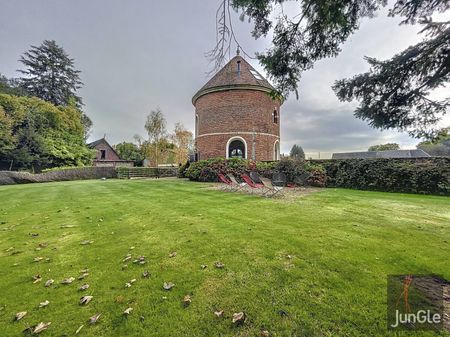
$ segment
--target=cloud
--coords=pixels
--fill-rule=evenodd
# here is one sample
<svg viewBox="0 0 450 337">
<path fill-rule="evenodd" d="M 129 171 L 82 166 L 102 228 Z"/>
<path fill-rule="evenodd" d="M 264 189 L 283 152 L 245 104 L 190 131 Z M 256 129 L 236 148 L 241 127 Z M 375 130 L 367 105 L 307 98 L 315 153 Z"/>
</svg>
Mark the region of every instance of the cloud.
<svg viewBox="0 0 450 337">
<path fill-rule="evenodd" d="M 212 68 L 204 55 L 215 43 L 215 13 L 218 1 L 191 0 L 187 1 L 158 1 L 134 0 L 126 3 L 120 0 L 97 1 L 83 0 L 71 2 L 53 0 L 35 1 L 16 0 L 2 2 L 0 39 L 4 48 L 0 48 L 0 72 L 10 76 L 18 76 L 14 71 L 21 66 L 17 61 L 20 55 L 32 45 L 40 44 L 44 39 L 55 39 L 75 60 L 76 67 L 82 71 L 83 88 L 80 92 L 85 102 L 85 110 L 95 123 L 91 140 L 107 135 L 112 144 L 126 140 L 131 142 L 135 134 L 144 135 L 144 125 L 146 114 L 159 105 L 166 116 L 170 130 L 178 120 L 193 131 L 194 125 L 194 108 L 191 103 L 192 96 L 208 79 L 204 74 Z M 340 55 L 336 58 L 324 60 L 317 63 L 314 68 L 303 75 L 300 85 L 300 100 L 290 97 L 282 107 L 281 124 L 282 139 L 281 146 L 283 152 L 287 152 L 294 143 L 302 145 L 307 152 L 327 152 L 365 149 L 370 145 L 388 141 L 398 142 L 404 147 L 412 147 L 417 141 L 394 131 L 382 132 L 371 128 L 364 122 L 353 117 L 354 104 L 338 102 L 330 87 L 336 79 L 348 77 L 368 69 L 363 57 L 367 55 L 382 58 L 389 57 L 418 40 L 417 27 L 409 26 L 398 26 L 398 19 L 387 18 L 384 11 L 377 18 L 364 20 L 359 31 L 344 44 Z M 266 49 L 270 44 L 270 38 L 254 40 L 251 35 L 252 24 L 238 21 L 236 14 L 234 26 L 237 37 L 248 54 Z M 259 71 L 264 72 L 255 60 L 249 60 Z M 292 3 L 290 10 L 295 12 L 297 3 Z"/>
</svg>

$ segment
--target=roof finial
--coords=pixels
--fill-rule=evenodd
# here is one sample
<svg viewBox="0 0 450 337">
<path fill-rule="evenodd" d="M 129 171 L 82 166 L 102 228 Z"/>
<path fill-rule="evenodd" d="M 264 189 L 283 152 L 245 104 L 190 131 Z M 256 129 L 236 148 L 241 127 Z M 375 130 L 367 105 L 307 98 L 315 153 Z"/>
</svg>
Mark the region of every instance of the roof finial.
<svg viewBox="0 0 450 337">
<path fill-rule="evenodd" d="M 238 44 L 237 49 L 236 53 L 238 57 L 240 54 L 240 47 Z"/>
</svg>

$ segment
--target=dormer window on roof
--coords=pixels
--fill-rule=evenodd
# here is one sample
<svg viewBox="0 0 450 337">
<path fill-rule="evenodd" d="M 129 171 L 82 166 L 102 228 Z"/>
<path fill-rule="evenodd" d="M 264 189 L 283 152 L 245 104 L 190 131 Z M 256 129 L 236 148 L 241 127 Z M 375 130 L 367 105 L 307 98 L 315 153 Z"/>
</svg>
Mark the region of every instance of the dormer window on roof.
<svg viewBox="0 0 450 337">
<path fill-rule="evenodd" d="M 264 80 L 264 78 L 256 71 L 252 69 L 250 69 L 251 74 L 258 80 Z"/>
</svg>

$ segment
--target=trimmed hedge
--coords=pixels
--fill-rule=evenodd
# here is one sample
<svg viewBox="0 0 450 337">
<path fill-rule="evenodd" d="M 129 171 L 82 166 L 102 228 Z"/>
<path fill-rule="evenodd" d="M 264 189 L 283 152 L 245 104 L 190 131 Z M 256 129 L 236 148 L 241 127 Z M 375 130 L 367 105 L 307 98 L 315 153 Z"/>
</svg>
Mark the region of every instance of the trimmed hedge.
<svg viewBox="0 0 450 337">
<path fill-rule="evenodd" d="M 107 178 L 116 178 L 117 174 L 114 167 L 80 167 L 78 168 L 74 168 L 57 170 L 53 170 L 38 174 L 34 174 L 26 172 L 6 171 L 0 171 L 0 185 L 31 183 L 41 182 L 64 181 Z"/>
<path fill-rule="evenodd" d="M 423 158 L 405 159 L 401 158 L 391 159 L 357 159 L 335 160 L 323 160 L 319 162 L 326 170 L 328 187 L 338 187 L 367 190 L 424 194 L 450 195 L 450 157 L 432 157 L 430 158 Z"/>
</svg>

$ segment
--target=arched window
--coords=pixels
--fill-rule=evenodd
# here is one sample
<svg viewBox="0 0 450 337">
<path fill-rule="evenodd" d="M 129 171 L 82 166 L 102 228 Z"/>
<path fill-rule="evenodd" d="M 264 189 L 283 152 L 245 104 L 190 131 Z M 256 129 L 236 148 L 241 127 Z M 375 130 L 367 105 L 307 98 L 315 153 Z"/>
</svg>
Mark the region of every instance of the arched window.
<svg viewBox="0 0 450 337">
<path fill-rule="evenodd" d="M 199 133 L 199 118 L 198 114 L 196 114 L 195 119 L 195 136 L 197 137 Z"/>
<path fill-rule="evenodd" d="M 276 162 L 276 160 L 280 160 L 280 149 L 279 142 L 277 139 L 274 144 L 274 153 L 273 158 Z"/>
<path fill-rule="evenodd" d="M 275 108 L 272 114 L 273 122 L 273 123 L 277 124 L 278 122 L 278 112 L 276 108 Z"/>
<path fill-rule="evenodd" d="M 230 139 L 229 139 L 227 143 L 226 154 L 226 158 L 239 158 L 246 159 L 247 155 L 247 145 L 244 139 L 240 137 L 235 137 Z"/>
</svg>

